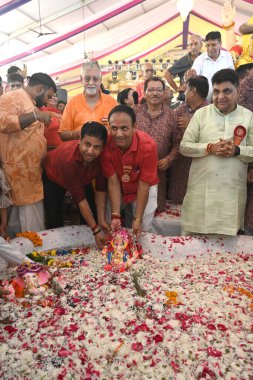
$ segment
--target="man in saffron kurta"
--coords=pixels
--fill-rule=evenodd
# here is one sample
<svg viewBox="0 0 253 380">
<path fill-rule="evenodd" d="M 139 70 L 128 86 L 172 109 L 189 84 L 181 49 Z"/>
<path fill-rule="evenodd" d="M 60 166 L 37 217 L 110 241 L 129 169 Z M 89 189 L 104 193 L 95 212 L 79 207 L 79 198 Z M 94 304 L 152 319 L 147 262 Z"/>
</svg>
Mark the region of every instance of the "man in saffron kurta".
<svg viewBox="0 0 253 380">
<path fill-rule="evenodd" d="M 0 157 L 4 171 L 11 189 L 11 195 L 14 205 L 11 212 L 9 225 L 13 233 L 28 230 L 36 231 L 44 228 L 43 207 L 43 201 L 42 168 L 41 164 L 43 158 L 46 153 L 46 141 L 44 137 L 44 124 L 48 124 L 51 118 L 48 113 L 39 111 L 36 105 L 39 107 L 45 104 L 49 98 L 53 96 L 56 91 L 56 87 L 54 81 L 46 74 L 38 73 L 31 76 L 29 83 L 25 89 L 15 90 L 4 94 L 0 99 Z M 12 230 L 12 222 L 15 225 Z"/>
<path fill-rule="evenodd" d="M 238 75 L 232 69 L 224 69 L 217 72 L 212 78 L 213 90 L 213 104 L 205 107 L 196 112 L 186 130 L 180 146 L 180 154 L 193 158 L 190 170 L 187 190 L 182 207 L 182 214 L 181 219 L 182 233 L 196 233 L 215 234 L 236 235 L 239 229 L 243 226 L 244 212 L 246 201 L 246 191 L 248 162 L 253 162 L 253 113 L 237 104 L 237 90 L 239 83 Z"/>
<path fill-rule="evenodd" d="M 112 108 L 116 106 L 117 104 L 116 100 L 109 95 L 102 93 L 100 88 L 101 82 L 101 69 L 96 61 L 92 62 L 84 63 L 82 67 L 82 78 L 84 89 L 83 93 L 77 95 L 70 99 L 64 110 L 59 131 L 60 137 L 65 141 L 76 139 L 80 139 L 80 132 L 84 123 L 91 121 L 95 121 L 108 126 L 108 115 Z"/>
</svg>

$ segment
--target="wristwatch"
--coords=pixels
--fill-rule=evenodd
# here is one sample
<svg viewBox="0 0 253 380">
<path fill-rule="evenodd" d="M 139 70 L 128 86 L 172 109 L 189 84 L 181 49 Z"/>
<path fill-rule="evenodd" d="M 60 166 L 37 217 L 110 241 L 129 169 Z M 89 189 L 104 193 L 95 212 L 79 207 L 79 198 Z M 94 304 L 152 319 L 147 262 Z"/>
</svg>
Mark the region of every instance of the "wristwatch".
<svg viewBox="0 0 253 380">
<path fill-rule="evenodd" d="M 236 145 L 235 147 L 235 151 L 234 156 L 236 156 L 240 155 L 240 147 Z"/>
</svg>

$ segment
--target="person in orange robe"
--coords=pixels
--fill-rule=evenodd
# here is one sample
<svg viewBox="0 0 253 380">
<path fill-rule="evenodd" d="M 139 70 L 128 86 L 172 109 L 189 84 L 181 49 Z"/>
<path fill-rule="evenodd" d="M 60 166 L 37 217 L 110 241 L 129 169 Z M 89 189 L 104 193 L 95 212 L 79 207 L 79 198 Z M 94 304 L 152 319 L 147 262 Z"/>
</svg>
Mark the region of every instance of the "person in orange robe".
<svg viewBox="0 0 253 380">
<path fill-rule="evenodd" d="M 13 203 L 10 215 L 8 236 L 12 236 L 19 232 L 28 231 L 38 231 L 44 229 L 43 198 L 42 169 L 42 160 L 46 153 L 46 141 L 44 137 L 44 125 L 50 123 L 51 117 L 49 113 L 39 111 L 38 107 L 43 105 L 56 93 L 56 86 L 54 82 L 47 74 L 41 73 L 37 73 L 32 75 L 26 88 L 7 92 L 0 97 L 0 160 L 11 190 L 11 196 Z"/>
</svg>

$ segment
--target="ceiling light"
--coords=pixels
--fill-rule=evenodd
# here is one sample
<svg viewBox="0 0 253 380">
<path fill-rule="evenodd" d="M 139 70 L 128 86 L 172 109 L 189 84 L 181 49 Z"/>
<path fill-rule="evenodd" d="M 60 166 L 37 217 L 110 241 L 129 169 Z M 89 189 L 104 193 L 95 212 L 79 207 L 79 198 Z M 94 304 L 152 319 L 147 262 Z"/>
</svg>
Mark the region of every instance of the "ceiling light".
<svg viewBox="0 0 253 380">
<path fill-rule="evenodd" d="M 181 17 L 183 20 L 184 22 L 187 19 L 188 15 L 191 11 L 193 9 L 194 1 L 195 0 L 177 0 L 177 8 L 180 13 Z"/>
</svg>

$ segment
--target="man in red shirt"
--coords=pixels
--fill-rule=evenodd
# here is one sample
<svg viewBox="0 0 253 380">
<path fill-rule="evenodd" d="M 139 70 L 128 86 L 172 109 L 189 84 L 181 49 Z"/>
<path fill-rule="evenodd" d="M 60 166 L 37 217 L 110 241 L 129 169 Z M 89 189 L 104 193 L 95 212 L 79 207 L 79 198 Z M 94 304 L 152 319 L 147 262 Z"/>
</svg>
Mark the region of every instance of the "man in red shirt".
<svg viewBox="0 0 253 380">
<path fill-rule="evenodd" d="M 101 161 L 103 173 L 108 179 L 108 191 L 110 199 L 112 212 L 111 217 L 112 221 L 111 225 L 112 229 L 116 229 L 120 227 L 121 196 L 123 199 L 123 205 L 125 209 L 126 223 L 127 228 L 132 226 L 134 234 L 139 237 L 141 230 L 150 231 L 152 227 L 152 222 L 155 211 L 157 207 L 157 184 L 158 182 L 157 169 L 158 160 L 157 155 L 157 146 L 153 139 L 146 133 L 135 129 L 136 118 L 133 109 L 124 105 L 119 105 L 112 109 L 108 117 L 111 135 L 108 138 L 108 142 L 101 156 Z"/>
<path fill-rule="evenodd" d="M 105 126 L 96 122 L 89 122 L 84 124 L 81 130 L 80 142 L 76 140 L 64 143 L 56 149 L 48 153 L 44 162 L 44 167 L 45 171 L 43 175 L 45 211 L 46 211 L 47 228 L 63 227 L 62 207 L 64 196 L 67 189 L 72 196 L 73 200 L 78 206 L 82 216 L 93 232 L 98 247 L 101 248 L 103 244 L 104 236 L 99 226 L 106 230 L 110 229 L 105 220 L 105 215 L 104 206 L 106 202 L 106 182 L 105 178 L 101 176 L 101 169 L 98 157 L 102 151 L 107 139 L 107 131 Z M 85 186 L 91 183 L 94 178 L 96 178 L 96 196 L 98 217 L 99 225 L 96 223 L 86 198 L 85 190 Z"/>
</svg>

